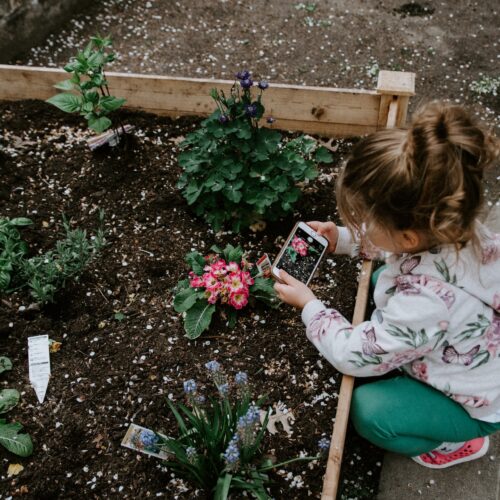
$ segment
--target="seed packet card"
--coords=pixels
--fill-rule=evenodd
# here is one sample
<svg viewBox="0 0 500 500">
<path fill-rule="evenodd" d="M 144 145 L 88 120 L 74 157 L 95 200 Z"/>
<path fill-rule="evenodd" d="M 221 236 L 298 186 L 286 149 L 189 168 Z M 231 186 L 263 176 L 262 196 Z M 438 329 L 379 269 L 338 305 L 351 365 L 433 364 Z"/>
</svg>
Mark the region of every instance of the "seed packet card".
<svg viewBox="0 0 500 500">
<path fill-rule="evenodd" d="M 256 264 L 259 272 L 258 276 L 261 277 L 265 277 L 267 278 L 271 276 L 271 262 L 268 255 L 265 252 L 258 260 Z"/>
<path fill-rule="evenodd" d="M 162 449 L 161 444 L 162 439 L 169 439 L 165 435 L 156 432 L 144 427 L 134 424 L 130 424 L 125 436 L 122 441 L 121 445 L 136 451 L 165 460 L 169 458 L 168 453 Z"/>
</svg>

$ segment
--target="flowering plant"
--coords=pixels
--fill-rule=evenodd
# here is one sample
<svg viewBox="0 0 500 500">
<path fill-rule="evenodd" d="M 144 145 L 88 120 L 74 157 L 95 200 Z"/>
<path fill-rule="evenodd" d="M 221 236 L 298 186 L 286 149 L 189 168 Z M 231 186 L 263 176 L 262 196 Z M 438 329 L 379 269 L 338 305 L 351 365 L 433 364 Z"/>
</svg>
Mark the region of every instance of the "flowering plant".
<svg viewBox="0 0 500 500">
<path fill-rule="evenodd" d="M 211 248 L 212 253 L 205 257 L 197 252 L 187 253 L 186 260 L 191 268 L 189 279 L 183 280 L 178 283 L 173 305 L 175 310 L 180 313 L 185 313 L 184 325 L 187 336 L 191 339 L 197 338 L 209 326 L 217 305 L 223 308 L 223 315 L 228 321 L 229 326 L 233 329 L 237 318 L 237 311 L 242 309 L 255 299 L 262 301 L 275 308 L 279 303 L 274 292 L 272 280 L 256 275 L 253 265 L 247 261 L 241 248 L 227 245 L 224 251 L 215 246 Z"/>
<path fill-rule="evenodd" d="M 178 158 L 179 164 L 184 170 L 178 183 L 188 204 L 192 205 L 196 214 L 203 217 L 217 230 L 225 224 L 230 223 L 235 231 L 264 219 L 274 220 L 291 211 L 301 193 L 299 184 L 317 177 L 316 163 L 330 163 L 333 159 L 325 147 L 318 147 L 314 139 L 304 136 L 285 141 L 277 130 L 259 126 L 266 111 L 262 102 L 263 93 L 269 88 L 269 83 L 262 79 L 256 86 L 249 71 L 238 72 L 228 97 L 224 92 L 213 88 L 211 95 L 217 106 L 216 110 L 201 124 L 201 128 L 189 134 L 181 144 L 183 151 Z M 271 126 L 275 120 L 269 116 L 265 121 Z M 257 89 L 257 96 L 253 95 L 252 89 Z"/>
<path fill-rule="evenodd" d="M 167 399 L 167 403 L 175 417 L 179 431 L 179 437 L 161 440 L 157 445 L 174 457 L 165 464 L 175 473 L 209 493 L 217 500 L 225 500 L 233 490 L 245 490 L 260 499 L 270 498 L 265 489 L 270 482 L 267 471 L 298 460 L 313 460 L 319 457 L 299 457 L 275 465 L 268 459 L 264 459 L 261 445 L 270 412 L 261 411 L 260 407 L 265 399 L 264 396 L 253 403 L 246 372 L 238 372 L 231 382 L 217 361 L 210 361 L 205 365 L 217 389 L 218 397 L 212 397 L 207 400 L 198 390 L 198 385 L 193 379 L 184 382 L 187 405 L 180 403 L 176 405 Z"/>
</svg>

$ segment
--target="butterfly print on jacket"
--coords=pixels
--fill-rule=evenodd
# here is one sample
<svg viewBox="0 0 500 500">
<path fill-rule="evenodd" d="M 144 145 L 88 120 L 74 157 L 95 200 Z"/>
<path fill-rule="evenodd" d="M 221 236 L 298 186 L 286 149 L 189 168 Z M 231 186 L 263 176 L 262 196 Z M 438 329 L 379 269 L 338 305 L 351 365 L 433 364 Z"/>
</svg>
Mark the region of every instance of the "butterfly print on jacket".
<svg viewBox="0 0 500 500">
<path fill-rule="evenodd" d="M 443 350 L 442 360 L 448 364 L 463 364 L 464 366 L 468 366 L 472 364 L 474 360 L 480 349 L 480 345 L 476 345 L 469 351 L 465 353 L 459 353 L 453 345 L 446 345 Z"/>
<path fill-rule="evenodd" d="M 382 354 L 387 354 L 387 352 L 379 346 L 376 342 L 377 341 L 375 331 L 373 327 L 368 327 L 363 330 L 362 337 L 362 351 L 364 355 L 370 356 Z"/>
</svg>

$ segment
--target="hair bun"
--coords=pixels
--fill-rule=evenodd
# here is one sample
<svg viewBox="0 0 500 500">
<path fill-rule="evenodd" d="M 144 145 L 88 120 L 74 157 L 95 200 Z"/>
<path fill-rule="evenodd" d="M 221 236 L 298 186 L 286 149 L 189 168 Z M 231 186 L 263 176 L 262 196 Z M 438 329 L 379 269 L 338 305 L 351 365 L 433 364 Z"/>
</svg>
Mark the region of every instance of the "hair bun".
<svg viewBox="0 0 500 500">
<path fill-rule="evenodd" d="M 446 117 L 442 114 L 438 117 L 438 121 L 436 125 L 435 131 L 437 138 L 444 141 L 444 140 L 448 139 L 449 135 L 448 130 L 448 126 L 446 122 Z"/>
</svg>

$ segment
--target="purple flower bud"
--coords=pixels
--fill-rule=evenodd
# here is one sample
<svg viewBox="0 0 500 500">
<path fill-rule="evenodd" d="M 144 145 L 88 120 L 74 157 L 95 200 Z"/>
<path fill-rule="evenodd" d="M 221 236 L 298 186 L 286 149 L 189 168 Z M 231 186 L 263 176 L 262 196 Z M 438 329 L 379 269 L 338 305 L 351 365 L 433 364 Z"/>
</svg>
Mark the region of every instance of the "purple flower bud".
<svg viewBox="0 0 500 500">
<path fill-rule="evenodd" d="M 245 112 L 248 116 L 253 117 L 255 117 L 257 114 L 257 107 L 255 103 L 249 105 L 245 105 Z"/>
<path fill-rule="evenodd" d="M 276 120 L 271 116 L 269 116 L 266 120 L 268 124 L 273 124 Z"/>
<path fill-rule="evenodd" d="M 318 441 L 318 446 L 321 451 L 324 452 L 328 451 L 330 447 L 330 440 L 326 438 L 323 438 Z"/>
<path fill-rule="evenodd" d="M 206 363 L 205 366 L 207 369 L 208 370 L 212 372 L 216 372 L 220 370 L 221 366 L 220 365 L 216 360 L 213 360 Z"/>
<path fill-rule="evenodd" d="M 186 381 L 184 381 L 183 385 L 185 394 L 189 394 L 194 393 L 196 390 L 197 386 L 196 382 L 192 379 Z"/>
<path fill-rule="evenodd" d="M 244 71 L 239 71 L 236 75 L 237 78 L 241 80 L 244 80 L 249 78 L 250 76 L 250 72 L 247 70 L 242 70 Z"/>
<path fill-rule="evenodd" d="M 241 87 L 245 89 L 249 89 L 253 84 L 253 80 L 250 78 L 245 78 L 247 79 L 242 79 L 240 82 Z"/>
<path fill-rule="evenodd" d="M 224 124 L 228 122 L 229 121 L 229 117 L 227 115 L 223 114 L 221 114 L 218 119 L 221 124 Z"/>
<path fill-rule="evenodd" d="M 264 90 L 268 88 L 269 87 L 269 83 L 265 80 L 262 80 L 258 83 L 258 87 L 262 90 Z"/>
</svg>

